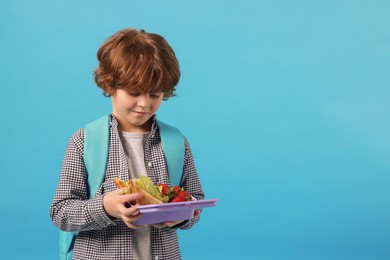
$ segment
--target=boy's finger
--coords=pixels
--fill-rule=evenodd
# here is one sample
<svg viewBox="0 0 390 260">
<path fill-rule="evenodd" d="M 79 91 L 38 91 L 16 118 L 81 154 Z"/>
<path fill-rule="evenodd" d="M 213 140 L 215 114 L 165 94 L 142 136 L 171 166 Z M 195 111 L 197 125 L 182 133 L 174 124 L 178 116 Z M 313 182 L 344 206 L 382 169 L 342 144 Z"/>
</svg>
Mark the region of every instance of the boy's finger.
<svg viewBox="0 0 390 260">
<path fill-rule="evenodd" d="M 138 226 L 132 223 L 143 217 L 142 216 L 142 214 L 141 214 L 137 211 L 136 206 L 135 206 L 130 209 L 135 210 L 127 213 L 128 215 L 123 216 L 122 219 L 128 227 L 136 229 L 140 226 Z"/>
<path fill-rule="evenodd" d="M 197 208 L 194 212 L 194 217 L 196 217 L 200 215 L 201 211 L 198 209 Z"/>
<path fill-rule="evenodd" d="M 121 211 L 121 212 L 124 216 L 131 217 L 137 217 L 135 216 L 139 215 L 139 210 L 138 212 L 137 206 L 139 206 L 139 204 L 135 205 L 129 205 L 129 207 L 123 208 Z"/>
<path fill-rule="evenodd" d="M 119 195 L 123 195 L 127 193 L 125 193 L 126 189 L 127 188 L 121 188 L 117 189 L 113 191 L 112 192 Z"/>
<path fill-rule="evenodd" d="M 139 207 L 139 204 L 136 205 L 131 207 L 132 208 L 127 209 L 127 212 L 126 210 L 125 215 L 131 218 L 138 218 L 136 219 L 140 218 L 140 215 L 142 215 L 137 208 L 138 205 Z"/>
<path fill-rule="evenodd" d="M 135 201 L 137 199 L 138 199 L 142 198 L 142 194 L 138 193 L 134 193 L 132 194 L 128 194 L 121 196 L 121 202 L 123 203 L 130 202 L 128 203 Z"/>
</svg>

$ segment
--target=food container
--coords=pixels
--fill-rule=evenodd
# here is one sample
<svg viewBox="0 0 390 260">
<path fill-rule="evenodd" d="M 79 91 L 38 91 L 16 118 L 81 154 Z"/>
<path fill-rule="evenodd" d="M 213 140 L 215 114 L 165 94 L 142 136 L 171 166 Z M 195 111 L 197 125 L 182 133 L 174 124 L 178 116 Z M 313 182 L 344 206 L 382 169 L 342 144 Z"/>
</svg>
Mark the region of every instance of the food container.
<svg viewBox="0 0 390 260">
<path fill-rule="evenodd" d="M 168 221 L 172 221 L 187 220 L 193 218 L 195 209 L 198 209 L 207 207 L 211 207 L 215 206 L 218 199 L 210 199 L 206 200 L 197 200 L 182 202 L 177 202 L 160 204 L 142 205 L 137 207 L 138 211 L 142 214 L 142 217 L 138 220 L 133 223 L 137 225 L 149 224 L 153 224 L 160 223 Z"/>
</svg>

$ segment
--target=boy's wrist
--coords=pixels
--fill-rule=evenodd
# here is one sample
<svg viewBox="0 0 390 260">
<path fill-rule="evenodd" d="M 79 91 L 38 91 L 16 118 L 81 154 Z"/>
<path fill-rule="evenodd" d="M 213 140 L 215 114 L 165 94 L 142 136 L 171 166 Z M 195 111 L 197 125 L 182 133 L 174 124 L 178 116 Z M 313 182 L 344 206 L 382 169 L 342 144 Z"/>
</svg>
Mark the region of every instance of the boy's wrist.
<svg viewBox="0 0 390 260">
<path fill-rule="evenodd" d="M 97 224 L 103 227 L 106 227 L 110 225 L 114 225 L 115 224 L 114 219 L 108 215 L 103 206 L 103 201 L 104 195 L 97 195 L 95 196 L 89 200 L 87 208 L 90 216 Z"/>
</svg>

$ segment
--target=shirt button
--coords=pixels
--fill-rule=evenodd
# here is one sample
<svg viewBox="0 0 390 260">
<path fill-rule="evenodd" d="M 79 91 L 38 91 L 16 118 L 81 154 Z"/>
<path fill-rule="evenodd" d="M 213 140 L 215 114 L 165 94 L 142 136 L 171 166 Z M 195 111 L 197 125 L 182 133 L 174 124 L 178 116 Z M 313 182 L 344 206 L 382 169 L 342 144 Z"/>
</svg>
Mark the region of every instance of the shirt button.
<svg viewBox="0 0 390 260">
<path fill-rule="evenodd" d="M 152 162 L 148 162 L 147 164 L 149 168 L 150 167 L 152 166 Z"/>
</svg>

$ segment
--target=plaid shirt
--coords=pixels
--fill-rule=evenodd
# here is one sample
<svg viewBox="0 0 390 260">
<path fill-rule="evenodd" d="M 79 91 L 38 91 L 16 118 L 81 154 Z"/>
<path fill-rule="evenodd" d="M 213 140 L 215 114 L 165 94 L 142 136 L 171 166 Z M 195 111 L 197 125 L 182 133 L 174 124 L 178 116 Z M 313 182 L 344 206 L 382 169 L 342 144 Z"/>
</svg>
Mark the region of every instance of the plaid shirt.
<svg viewBox="0 0 390 260">
<path fill-rule="evenodd" d="M 59 182 L 50 210 L 50 215 L 54 224 L 63 231 L 75 231 L 79 232 L 74 245 L 73 259 L 89 260 L 100 259 L 132 259 L 132 229 L 128 228 L 120 219 L 113 219 L 108 216 L 103 207 L 102 201 L 105 193 L 117 189 L 113 181 L 114 178 L 129 179 L 129 173 L 127 160 L 118 132 L 118 122 L 111 114 L 110 131 L 110 145 L 109 156 L 105 178 L 100 188 L 92 198 L 88 198 L 85 166 L 83 160 L 84 132 L 81 128 L 70 138 L 64 158 Z M 179 227 L 158 229 L 151 226 L 152 259 L 167 260 L 181 259 L 176 229 L 189 229 L 200 219 L 197 217 L 182 223 Z M 145 145 L 145 164 L 148 176 L 155 183 L 169 183 L 160 137 L 155 116 L 153 122 L 150 134 Z M 185 160 L 183 173 L 180 185 L 197 199 L 204 199 L 204 194 L 198 178 L 189 144 L 185 139 Z"/>
</svg>

